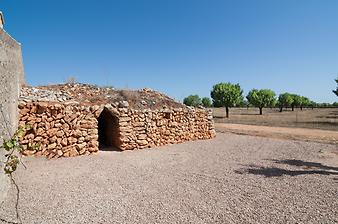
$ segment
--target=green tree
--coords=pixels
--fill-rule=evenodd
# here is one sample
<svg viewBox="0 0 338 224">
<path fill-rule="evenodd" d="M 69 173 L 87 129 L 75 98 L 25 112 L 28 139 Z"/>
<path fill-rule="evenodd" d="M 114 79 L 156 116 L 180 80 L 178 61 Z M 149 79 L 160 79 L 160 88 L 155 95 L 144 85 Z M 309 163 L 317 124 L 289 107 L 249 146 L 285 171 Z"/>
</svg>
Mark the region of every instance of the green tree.
<svg viewBox="0 0 338 224">
<path fill-rule="evenodd" d="M 310 102 L 309 98 L 302 96 L 301 97 L 301 102 L 300 109 L 303 110 L 303 107 L 307 107 L 310 106 Z"/>
<path fill-rule="evenodd" d="M 212 105 L 212 103 L 210 99 L 211 98 L 205 97 L 203 98 L 202 99 L 202 105 L 207 108 L 211 107 Z"/>
<path fill-rule="evenodd" d="M 283 108 L 283 107 L 287 108 L 291 106 L 293 103 L 293 98 L 292 94 L 288 93 L 283 93 L 279 95 L 278 100 L 278 104 L 280 108 L 280 112 L 282 112 Z"/>
<path fill-rule="evenodd" d="M 202 103 L 201 98 L 197 95 L 190 95 L 184 99 L 183 102 L 185 105 L 190 106 L 196 107 L 201 105 Z"/>
<path fill-rule="evenodd" d="M 249 104 L 248 100 L 244 99 L 243 100 L 239 105 L 241 107 L 247 107 L 245 108 L 249 109 L 250 103 Z"/>
<path fill-rule="evenodd" d="M 293 101 L 291 105 L 292 110 L 293 112 L 295 107 L 299 107 L 302 103 L 302 97 L 298 95 L 294 94 L 291 94 L 293 99 Z"/>
<path fill-rule="evenodd" d="M 243 92 L 239 84 L 223 83 L 219 83 L 215 85 L 214 85 L 212 90 L 211 93 L 211 97 L 213 100 L 214 105 L 218 106 L 222 106 L 226 108 L 226 116 L 228 119 L 229 115 L 229 108 L 233 107 L 240 104 L 243 100 L 243 95 L 242 97 Z"/>
<path fill-rule="evenodd" d="M 264 107 L 271 107 L 275 105 L 276 101 L 276 96 L 275 92 L 269 89 L 262 89 L 258 90 L 256 89 L 252 89 L 248 94 L 246 97 L 249 103 L 254 106 L 259 108 L 259 112 L 261 116 L 262 115 L 262 111 Z"/>
<path fill-rule="evenodd" d="M 317 103 L 313 101 L 310 101 L 308 106 L 312 108 L 313 111 L 314 107 L 317 107 Z"/>
<path fill-rule="evenodd" d="M 336 79 L 335 80 L 335 81 L 337 85 L 337 86 L 336 90 L 333 90 L 333 93 L 337 94 L 335 95 L 338 96 L 338 78 Z"/>
</svg>

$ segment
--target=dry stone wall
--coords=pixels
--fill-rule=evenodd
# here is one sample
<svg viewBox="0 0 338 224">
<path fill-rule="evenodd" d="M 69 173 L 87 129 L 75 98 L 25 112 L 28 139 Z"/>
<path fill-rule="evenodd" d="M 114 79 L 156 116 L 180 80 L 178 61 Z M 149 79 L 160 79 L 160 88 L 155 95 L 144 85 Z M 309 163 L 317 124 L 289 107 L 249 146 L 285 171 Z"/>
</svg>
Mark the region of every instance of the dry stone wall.
<svg viewBox="0 0 338 224">
<path fill-rule="evenodd" d="M 29 125 L 32 127 L 21 141 L 24 148 L 23 155 L 45 156 L 48 158 L 69 157 L 81 155 L 88 155 L 98 151 L 100 143 L 122 150 L 130 150 L 154 147 L 163 145 L 174 144 L 195 140 L 210 139 L 216 136 L 211 111 L 203 109 L 182 108 L 169 110 L 170 109 L 154 110 L 137 110 L 129 108 L 127 104 L 119 103 L 120 107 L 115 107 L 110 104 L 107 105 L 87 106 L 72 103 L 44 102 L 22 102 L 19 104 L 20 114 L 20 120 L 19 125 Z"/>
<path fill-rule="evenodd" d="M 99 106 L 83 106 L 76 104 L 65 104 L 41 102 L 22 102 L 18 105 L 20 110 L 19 117 L 19 125 L 29 125 L 31 128 L 21 140 L 24 149 L 23 154 L 26 155 L 46 156 L 47 158 L 70 157 L 80 155 L 88 155 L 98 151 L 98 138 L 97 119 Z"/>
<path fill-rule="evenodd" d="M 121 145 L 118 147 L 123 150 L 136 149 L 181 143 L 187 141 L 206 139 L 210 139 L 216 136 L 211 112 L 204 109 L 187 109 L 183 108 L 170 110 L 169 109 L 157 110 L 145 110 L 141 111 L 124 108 L 119 108 L 119 119 L 120 139 Z"/>
</svg>

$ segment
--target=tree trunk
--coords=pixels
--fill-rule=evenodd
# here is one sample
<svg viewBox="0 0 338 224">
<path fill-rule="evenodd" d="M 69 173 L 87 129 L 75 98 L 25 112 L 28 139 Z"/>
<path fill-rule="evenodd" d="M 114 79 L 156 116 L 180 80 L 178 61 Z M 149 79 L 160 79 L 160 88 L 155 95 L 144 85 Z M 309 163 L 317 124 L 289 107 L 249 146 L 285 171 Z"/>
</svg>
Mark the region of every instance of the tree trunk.
<svg viewBox="0 0 338 224">
<path fill-rule="evenodd" d="M 280 112 L 284 111 L 283 110 L 283 107 L 280 107 Z"/>
<path fill-rule="evenodd" d="M 294 111 L 294 106 L 292 106 L 292 111 Z"/>
<path fill-rule="evenodd" d="M 229 118 L 229 109 L 230 108 L 226 107 L 226 118 Z"/>
<path fill-rule="evenodd" d="M 264 108 L 260 107 L 259 109 L 260 113 L 261 116 L 262 114 L 262 109 Z"/>
<path fill-rule="evenodd" d="M 302 112 L 303 108 L 303 107 L 301 106 L 300 108 Z"/>
</svg>

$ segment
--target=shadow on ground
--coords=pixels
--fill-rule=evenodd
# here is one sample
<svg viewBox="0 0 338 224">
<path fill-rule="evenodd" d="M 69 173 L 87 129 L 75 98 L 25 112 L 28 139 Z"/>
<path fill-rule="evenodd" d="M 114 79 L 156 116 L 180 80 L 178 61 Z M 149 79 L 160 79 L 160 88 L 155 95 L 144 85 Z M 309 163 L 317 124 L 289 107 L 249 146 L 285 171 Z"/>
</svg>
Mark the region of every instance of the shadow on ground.
<svg viewBox="0 0 338 224">
<path fill-rule="evenodd" d="M 278 164 L 285 164 L 291 166 L 302 168 L 301 170 L 291 170 L 282 168 L 274 167 L 266 167 L 262 166 L 250 165 L 246 168 L 240 170 L 236 170 L 235 173 L 240 174 L 249 174 L 260 175 L 266 177 L 279 177 L 284 175 L 287 176 L 291 176 L 308 175 L 312 174 L 327 175 L 338 175 L 338 168 L 324 165 L 320 163 L 312 162 L 308 162 L 300 160 L 271 160 Z"/>
<path fill-rule="evenodd" d="M 100 151 L 113 152 L 122 152 L 124 151 L 117 148 L 118 147 L 110 146 L 100 146 L 99 149 Z"/>
<path fill-rule="evenodd" d="M 296 160 L 292 159 L 293 160 L 271 160 L 274 161 L 276 163 L 281 164 L 285 164 L 293 166 L 304 167 L 308 168 L 309 169 L 314 168 L 318 168 L 322 170 L 333 170 L 338 171 L 338 169 L 337 167 L 327 166 L 320 163 L 312 162 L 308 162 L 300 160 Z"/>
</svg>

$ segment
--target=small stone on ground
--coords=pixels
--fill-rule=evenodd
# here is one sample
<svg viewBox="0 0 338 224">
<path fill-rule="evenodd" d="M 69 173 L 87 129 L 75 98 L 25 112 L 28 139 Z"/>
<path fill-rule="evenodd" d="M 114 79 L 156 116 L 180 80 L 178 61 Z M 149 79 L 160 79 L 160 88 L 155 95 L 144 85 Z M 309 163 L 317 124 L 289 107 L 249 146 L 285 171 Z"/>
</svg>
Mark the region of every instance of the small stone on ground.
<svg viewBox="0 0 338 224">
<path fill-rule="evenodd" d="M 216 139 L 136 151 L 114 152 L 101 152 L 97 155 L 53 160 L 49 161 L 43 158 L 25 158 L 27 169 L 19 169 L 15 177 L 20 187 L 20 196 L 19 209 L 23 223 L 229 223 L 338 223 L 338 176 L 337 149 L 335 145 L 227 134 L 219 133 Z M 15 193 L 13 189 L 8 199 L 0 211 L 0 218 L 10 221 L 16 221 L 14 210 Z"/>
</svg>

